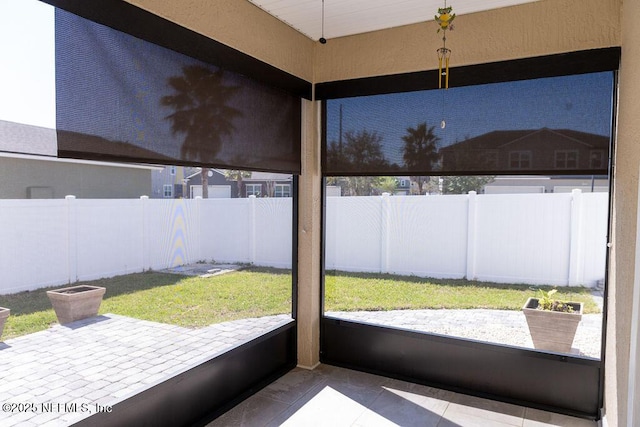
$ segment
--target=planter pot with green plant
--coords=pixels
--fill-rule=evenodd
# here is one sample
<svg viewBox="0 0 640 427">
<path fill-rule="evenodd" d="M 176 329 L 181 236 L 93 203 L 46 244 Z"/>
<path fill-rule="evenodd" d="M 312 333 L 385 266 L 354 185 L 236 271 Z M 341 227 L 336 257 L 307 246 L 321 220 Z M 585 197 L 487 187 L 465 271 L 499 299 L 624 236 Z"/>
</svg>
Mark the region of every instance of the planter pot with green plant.
<svg viewBox="0 0 640 427">
<path fill-rule="evenodd" d="M 60 324 L 64 324 L 87 318 L 96 316 L 98 312 L 104 294 L 107 289 L 103 287 L 84 285 L 75 286 L 49 291 L 47 291 L 47 295 L 53 307 Z"/>
<path fill-rule="evenodd" d="M 570 353 L 578 326 L 582 318 L 583 308 L 583 302 L 567 302 L 555 299 L 552 296 L 558 291 L 554 289 L 547 292 L 540 290 L 541 298 L 529 298 L 523 308 L 534 346 L 537 349 L 566 353 Z"/>
<path fill-rule="evenodd" d="M 5 323 L 10 314 L 10 309 L 6 308 L 0 307 L 0 338 L 1 338 Z"/>
</svg>

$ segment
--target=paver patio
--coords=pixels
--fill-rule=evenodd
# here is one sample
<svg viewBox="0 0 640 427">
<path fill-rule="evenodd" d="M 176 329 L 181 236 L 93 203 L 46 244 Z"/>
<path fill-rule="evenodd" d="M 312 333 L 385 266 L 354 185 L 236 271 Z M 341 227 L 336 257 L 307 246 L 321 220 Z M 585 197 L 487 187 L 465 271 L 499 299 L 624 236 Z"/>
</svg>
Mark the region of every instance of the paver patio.
<svg viewBox="0 0 640 427">
<path fill-rule="evenodd" d="M 106 409 L 125 399 L 268 332 L 293 321 L 289 315 L 280 315 L 225 322 L 198 329 L 194 329 L 135 319 L 113 314 L 107 314 L 65 325 L 57 325 L 47 330 L 0 342 L 0 403 L 2 407 L 0 414 L 0 426 L 66 426 L 79 421 L 102 409 Z"/>
</svg>

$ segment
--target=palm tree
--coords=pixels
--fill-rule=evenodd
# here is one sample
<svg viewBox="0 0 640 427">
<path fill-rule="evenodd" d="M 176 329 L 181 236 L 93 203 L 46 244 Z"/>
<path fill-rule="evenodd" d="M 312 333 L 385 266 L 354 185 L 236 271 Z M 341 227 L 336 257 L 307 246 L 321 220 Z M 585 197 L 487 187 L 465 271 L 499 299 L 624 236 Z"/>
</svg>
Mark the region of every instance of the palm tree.
<svg viewBox="0 0 640 427">
<path fill-rule="evenodd" d="M 165 117 L 171 124 L 173 134 L 184 134 L 184 140 L 181 149 L 181 155 L 184 160 L 203 164 L 215 162 L 218 153 L 222 145 L 222 137 L 231 135 L 234 130 L 233 119 L 243 114 L 239 110 L 227 105 L 236 93 L 240 90 L 240 86 L 224 85 L 224 70 L 214 71 L 205 66 L 197 65 L 183 67 L 181 76 L 173 76 L 168 79 L 168 84 L 175 93 L 161 97 L 161 105 L 172 108 L 174 112 Z M 202 167 L 202 184 L 203 198 L 208 198 L 208 168 Z"/>
<path fill-rule="evenodd" d="M 410 127 L 406 129 L 407 134 L 401 138 L 404 142 L 403 153 L 403 159 L 407 167 L 411 171 L 421 170 L 426 171 L 433 170 L 439 159 L 438 149 L 437 145 L 440 140 L 440 138 L 434 134 L 435 126 L 427 127 L 426 121 L 413 128 Z M 416 182 L 418 187 L 419 194 L 423 194 L 423 184 L 428 181 L 428 177 L 420 176 L 410 176 L 411 181 Z"/>
</svg>

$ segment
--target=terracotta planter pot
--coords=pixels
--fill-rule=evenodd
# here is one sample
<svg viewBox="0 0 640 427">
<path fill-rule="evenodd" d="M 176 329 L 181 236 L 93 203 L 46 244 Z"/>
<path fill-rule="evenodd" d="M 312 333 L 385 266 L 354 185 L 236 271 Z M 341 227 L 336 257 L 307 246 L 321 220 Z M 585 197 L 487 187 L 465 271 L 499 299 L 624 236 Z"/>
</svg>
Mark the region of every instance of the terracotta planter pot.
<svg viewBox="0 0 640 427">
<path fill-rule="evenodd" d="M 571 351 L 572 345 L 579 322 L 581 321 L 583 309 L 583 303 L 577 303 L 569 302 L 568 305 L 573 306 L 573 313 L 542 310 L 538 310 L 538 298 L 529 298 L 523 307 L 523 311 L 525 315 L 534 346 L 537 349 L 566 353 Z"/>
<path fill-rule="evenodd" d="M 81 285 L 51 291 L 47 291 L 47 295 L 53 307 L 60 324 L 64 324 L 87 318 L 96 316 L 98 312 L 104 294 L 107 288 L 93 286 Z"/>
<path fill-rule="evenodd" d="M 0 336 L 1 338 L 4 327 L 6 321 L 10 314 L 10 309 L 6 308 L 0 307 Z"/>
</svg>

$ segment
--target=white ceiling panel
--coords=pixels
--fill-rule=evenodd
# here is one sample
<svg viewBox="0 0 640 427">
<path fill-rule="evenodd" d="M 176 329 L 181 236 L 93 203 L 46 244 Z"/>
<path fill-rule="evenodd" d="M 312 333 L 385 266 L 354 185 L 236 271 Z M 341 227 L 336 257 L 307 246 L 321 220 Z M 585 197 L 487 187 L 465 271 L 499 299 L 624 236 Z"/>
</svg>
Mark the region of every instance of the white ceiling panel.
<svg viewBox="0 0 640 427">
<path fill-rule="evenodd" d="M 324 0 L 324 37 L 328 39 L 432 20 L 438 9 L 444 5 L 444 0 Z M 310 38 L 316 40 L 322 36 L 322 0 L 247 0 L 249 1 Z M 530 0 L 448 0 L 446 5 L 453 6 L 455 14 L 460 15 L 537 1 Z"/>
</svg>

